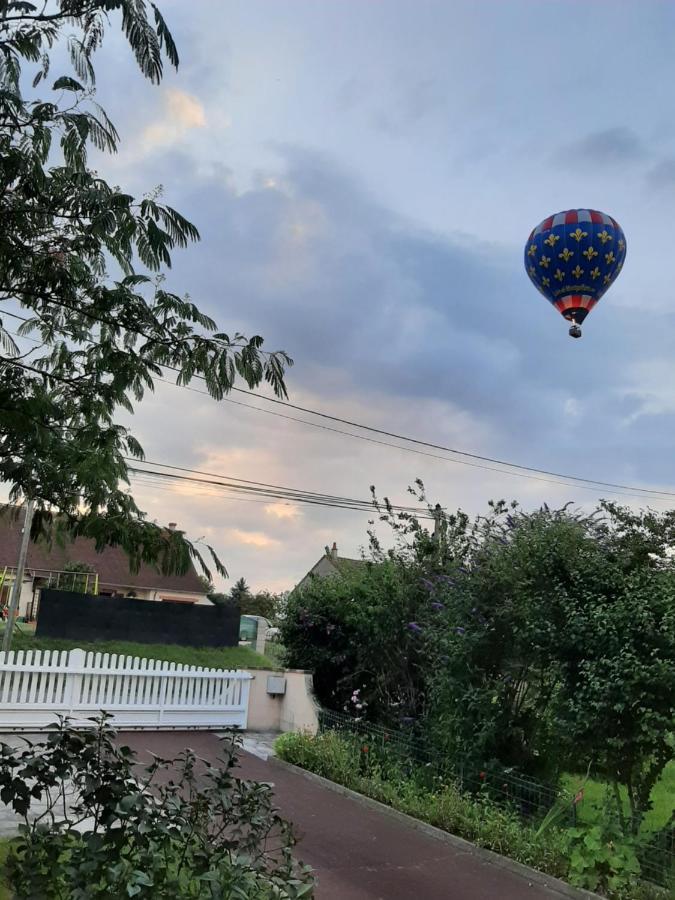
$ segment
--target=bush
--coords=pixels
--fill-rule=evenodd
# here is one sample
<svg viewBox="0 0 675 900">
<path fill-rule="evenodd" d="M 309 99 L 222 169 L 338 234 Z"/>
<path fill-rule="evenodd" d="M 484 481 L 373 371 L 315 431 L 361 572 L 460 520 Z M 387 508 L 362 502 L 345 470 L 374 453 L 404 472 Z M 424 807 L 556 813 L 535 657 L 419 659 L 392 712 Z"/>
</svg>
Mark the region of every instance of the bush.
<svg viewBox="0 0 675 900">
<path fill-rule="evenodd" d="M 392 560 L 345 571 L 341 578 L 316 578 L 289 596 L 280 630 L 281 642 L 286 649 L 287 663 L 290 667 L 309 669 L 314 672 L 314 687 L 319 701 L 327 708 L 392 724 L 415 715 L 421 704 L 422 669 L 418 659 L 418 643 L 408 624 L 416 618 L 420 599 L 426 601 L 415 574 L 411 584 L 406 567 Z"/>
<path fill-rule="evenodd" d="M 76 731 L 65 722 L 43 742 L 19 750 L 0 744 L 0 798 L 24 819 L 18 839 L 13 843 L 7 863 L 8 880 L 17 900 L 85 900 L 135 897 L 156 900 L 244 900 L 293 900 L 313 896 L 313 881 L 309 871 L 295 862 L 291 854 L 294 843 L 291 827 L 274 812 L 269 787 L 235 778 L 236 747 L 234 737 L 222 740 L 222 765 L 214 766 L 198 760 L 189 749 L 171 762 L 155 758 L 149 766 L 140 768 L 131 749 L 116 745 L 105 715 L 87 731 Z"/>
</svg>

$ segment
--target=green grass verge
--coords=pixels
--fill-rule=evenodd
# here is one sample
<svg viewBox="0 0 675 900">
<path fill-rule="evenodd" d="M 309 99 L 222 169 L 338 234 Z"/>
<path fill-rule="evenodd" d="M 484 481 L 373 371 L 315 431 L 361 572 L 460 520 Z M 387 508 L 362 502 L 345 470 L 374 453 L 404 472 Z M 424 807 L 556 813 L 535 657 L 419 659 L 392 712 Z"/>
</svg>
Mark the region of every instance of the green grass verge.
<svg viewBox="0 0 675 900">
<path fill-rule="evenodd" d="M 9 852 L 10 840 L 0 840 L 0 900 L 11 900 L 12 896 L 5 877 L 5 862 Z"/>
<path fill-rule="evenodd" d="M 67 650 L 78 648 L 89 651 L 138 657 L 212 668 L 231 669 L 248 669 L 275 668 L 275 664 L 267 658 L 247 647 L 215 648 L 197 648 L 174 645 L 153 644 L 117 641 L 89 642 L 38 638 L 29 634 L 15 631 L 12 642 L 12 650 Z"/>
<path fill-rule="evenodd" d="M 671 762 L 666 765 L 659 780 L 655 785 L 651 794 L 652 808 L 643 821 L 640 833 L 644 834 L 658 831 L 666 826 L 675 812 L 675 762 Z M 580 822 L 592 824 L 602 821 L 607 809 L 615 809 L 615 799 L 610 787 L 605 782 L 589 779 L 584 785 L 584 800 L 577 808 L 577 815 Z M 583 776 L 565 775 L 562 782 L 562 787 L 571 793 L 576 793 L 583 780 Z M 625 788 L 621 785 L 620 790 L 626 817 L 630 815 L 630 808 Z"/>
</svg>

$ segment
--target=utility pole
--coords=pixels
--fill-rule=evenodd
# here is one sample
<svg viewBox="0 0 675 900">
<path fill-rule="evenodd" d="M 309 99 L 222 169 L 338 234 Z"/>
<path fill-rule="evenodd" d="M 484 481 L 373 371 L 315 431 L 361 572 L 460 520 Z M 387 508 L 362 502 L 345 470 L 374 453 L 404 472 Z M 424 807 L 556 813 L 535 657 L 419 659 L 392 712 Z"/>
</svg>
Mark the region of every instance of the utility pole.
<svg viewBox="0 0 675 900">
<path fill-rule="evenodd" d="M 30 537 L 31 527 L 34 511 L 34 502 L 31 498 L 26 507 L 22 537 L 14 582 L 13 584 L 7 620 L 3 637 L 2 648 L 3 652 L 10 650 L 15 621 L 18 610 L 23 581 L 25 565 Z"/>
</svg>

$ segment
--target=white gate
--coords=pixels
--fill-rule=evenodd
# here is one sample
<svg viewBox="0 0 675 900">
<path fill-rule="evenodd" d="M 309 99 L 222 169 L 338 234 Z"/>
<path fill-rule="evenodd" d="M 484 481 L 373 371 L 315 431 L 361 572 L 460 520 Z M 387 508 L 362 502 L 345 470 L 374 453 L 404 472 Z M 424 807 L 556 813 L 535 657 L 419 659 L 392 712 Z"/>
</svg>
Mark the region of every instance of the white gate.
<svg viewBox="0 0 675 900">
<path fill-rule="evenodd" d="M 96 653 L 75 649 L 71 651 L 32 651 L 0 652 L 0 731 L 39 730 L 55 723 L 59 715 L 69 717 L 76 725 L 104 710 L 114 716 L 110 723 L 117 728 L 167 729 L 196 728 L 206 729 L 246 728 L 251 674 L 243 671 L 211 669 L 106 653 Z"/>
</svg>

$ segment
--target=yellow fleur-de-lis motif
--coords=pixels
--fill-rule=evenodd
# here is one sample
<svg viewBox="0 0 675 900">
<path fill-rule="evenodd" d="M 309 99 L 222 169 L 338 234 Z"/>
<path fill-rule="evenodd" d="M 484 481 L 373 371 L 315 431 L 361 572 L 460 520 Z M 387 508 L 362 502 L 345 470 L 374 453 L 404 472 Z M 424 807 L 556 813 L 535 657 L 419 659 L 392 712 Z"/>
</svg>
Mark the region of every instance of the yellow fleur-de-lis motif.
<svg viewBox="0 0 675 900">
<path fill-rule="evenodd" d="M 600 241 L 604 245 L 609 241 L 613 240 L 613 238 L 605 229 L 597 235 L 597 236 Z"/>
<path fill-rule="evenodd" d="M 574 255 L 573 251 L 571 251 L 567 248 L 564 248 L 562 252 L 558 256 L 563 259 L 566 262 L 568 262 L 570 258 Z"/>
<path fill-rule="evenodd" d="M 625 248 L 625 241 L 621 238 L 618 242 L 618 251 L 623 252 Z"/>
<path fill-rule="evenodd" d="M 536 270 L 534 266 L 530 266 L 528 269 L 528 274 L 529 272 L 530 277 L 534 277 L 536 274 Z"/>
<path fill-rule="evenodd" d="M 575 278 L 579 279 L 584 274 L 584 270 L 577 263 L 577 265 L 573 271 L 572 269 L 572 274 Z"/>
<path fill-rule="evenodd" d="M 539 262 L 540 266 L 547 268 L 550 262 L 551 257 L 547 257 L 543 254 Z"/>
<path fill-rule="evenodd" d="M 537 248 L 535 244 L 531 244 L 528 250 L 528 256 L 533 256 L 536 252 Z"/>
<path fill-rule="evenodd" d="M 600 269 L 596 266 L 595 268 L 591 270 L 590 274 L 591 276 L 594 280 L 598 278 L 601 274 Z"/>
<path fill-rule="evenodd" d="M 591 246 L 589 246 L 583 253 L 582 255 L 586 256 L 586 257 L 590 263 L 594 257 L 598 255 L 598 251 Z"/>
<path fill-rule="evenodd" d="M 547 239 L 543 242 L 553 248 L 559 239 L 560 239 L 558 235 L 551 233 Z"/>
<path fill-rule="evenodd" d="M 609 284 L 611 279 L 611 275 L 610 274 L 606 274 L 604 277 L 603 282 L 605 285 Z"/>
<path fill-rule="evenodd" d="M 550 286 L 550 279 L 547 277 L 543 277 L 541 281 L 543 286 L 548 287 Z"/>
<path fill-rule="evenodd" d="M 575 239 L 578 243 L 584 238 L 588 236 L 588 232 L 583 231 L 579 226 L 575 231 L 570 233 L 570 237 Z"/>
<path fill-rule="evenodd" d="M 561 283 L 564 279 L 564 273 L 558 268 L 555 273 L 554 277 Z"/>
<path fill-rule="evenodd" d="M 609 252 L 605 254 L 606 263 L 609 264 L 613 263 L 615 261 L 615 257 L 613 251 L 609 251 Z"/>
</svg>

